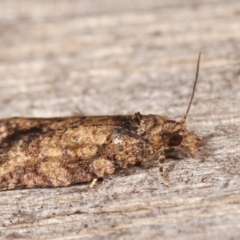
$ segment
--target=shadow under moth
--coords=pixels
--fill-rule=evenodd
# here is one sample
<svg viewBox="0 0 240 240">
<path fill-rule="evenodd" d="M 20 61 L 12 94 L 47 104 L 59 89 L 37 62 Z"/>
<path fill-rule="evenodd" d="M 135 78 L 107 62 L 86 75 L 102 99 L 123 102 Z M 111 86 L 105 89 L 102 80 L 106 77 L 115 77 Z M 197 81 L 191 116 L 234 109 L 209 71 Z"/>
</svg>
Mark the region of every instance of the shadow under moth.
<svg viewBox="0 0 240 240">
<path fill-rule="evenodd" d="M 168 151 L 174 150 L 180 151 L 185 153 L 189 156 L 195 157 L 197 153 L 197 143 L 201 138 L 187 130 L 185 123 L 193 98 L 197 82 L 201 55 L 199 54 L 194 85 L 189 105 L 185 114 L 181 121 L 168 120 L 161 116 L 155 115 L 141 115 L 139 112 L 133 115 L 105 116 L 82 116 L 55 118 L 25 118 L 19 117 L 0 120 L 0 190 L 45 187 L 61 187 L 81 183 L 91 183 L 90 186 L 94 185 L 98 178 L 102 178 L 106 175 L 112 174 L 118 169 L 126 168 L 131 165 L 137 165 L 155 160 L 159 160 L 159 170 L 161 178 L 164 184 L 170 184 L 164 177 L 163 170 L 164 161 Z"/>
</svg>

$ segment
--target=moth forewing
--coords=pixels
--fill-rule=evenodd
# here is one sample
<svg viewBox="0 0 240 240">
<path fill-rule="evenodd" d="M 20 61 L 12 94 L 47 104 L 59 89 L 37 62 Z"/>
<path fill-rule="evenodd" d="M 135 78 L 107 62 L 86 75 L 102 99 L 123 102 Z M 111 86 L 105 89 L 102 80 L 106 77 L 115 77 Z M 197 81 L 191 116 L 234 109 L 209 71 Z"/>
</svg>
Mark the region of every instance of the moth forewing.
<svg viewBox="0 0 240 240">
<path fill-rule="evenodd" d="M 141 115 L 139 112 L 133 115 L 121 116 L 93 116 L 89 117 L 79 116 L 59 118 L 13 118 L 0 120 L 0 190 L 43 187 L 61 187 L 81 183 L 90 183 L 91 188 L 98 178 L 102 178 L 106 175 L 112 174 L 118 169 L 158 159 L 160 174 L 164 183 L 168 184 L 163 175 L 163 164 L 166 157 L 166 152 L 172 148 L 180 148 L 187 152 L 190 156 L 196 156 L 198 137 L 188 131 L 185 125 L 185 121 L 192 101 L 197 80 L 200 58 L 199 54 L 197 73 L 192 95 L 186 114 L 180 122 L 172 121 L 156 115 Z"/>
</svg>

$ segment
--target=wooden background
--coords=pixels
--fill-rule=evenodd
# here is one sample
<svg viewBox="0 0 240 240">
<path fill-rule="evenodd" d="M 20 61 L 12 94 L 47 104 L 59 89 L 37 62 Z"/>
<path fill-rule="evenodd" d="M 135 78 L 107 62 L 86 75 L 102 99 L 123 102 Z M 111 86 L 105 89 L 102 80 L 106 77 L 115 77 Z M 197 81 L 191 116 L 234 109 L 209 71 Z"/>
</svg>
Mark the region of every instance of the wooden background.
<svg viewBox="0 0 240 240">
<path fill-rule="evenodd" d="M 219 0 L 147 0 L 77 0 L 20 0 L 1 0 L 0 7 L 0 98 L 1 118 L 16 116 L 50 117 L 76 114 L 93 115 L 130 114 L 139 111 L 144 114 L 156 114 L 179 120 L 185 113 L 193 83 L 198 53 L 202 51 L 202 57 L 199 81 L 194 101 L 187 122 L 188 128 L 203 137 L 197 159 L 186 158 L 178 161 L 169 159 L 166 165 L 172 185 L 166 188 L 158 178 L 158 166 L 153 164 L 150 169 L 135 168 L 109 177 L 92 189 L 85 185 L 54 189 L 37 189 L 0 192 L 0 239 L 177 239 L 237 239 L 240 234 L 240 106 L 240 0 L 223 1 Z"/>
</svg>

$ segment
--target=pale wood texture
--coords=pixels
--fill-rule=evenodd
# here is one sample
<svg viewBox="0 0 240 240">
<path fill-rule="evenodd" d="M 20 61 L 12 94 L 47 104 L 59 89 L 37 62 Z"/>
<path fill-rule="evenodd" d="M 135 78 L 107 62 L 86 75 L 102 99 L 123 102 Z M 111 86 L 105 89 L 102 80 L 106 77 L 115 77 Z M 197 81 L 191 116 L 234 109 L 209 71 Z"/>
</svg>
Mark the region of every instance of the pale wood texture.
<svg viewBox="0 0 240 240">
<path fill-rule="evenodd" d="M 172 185 L 166 188 L 159 180 L 157 164 L 148 169 L 134 168 L 107 178 L 92 189 L 85 185 L 56 189 L 37 189 L 0 192 L 0 239 L 195 239 L 239 239 L 240 231 L 240 103 L 240 1 L 154 0 L 145 1 L 137 0 L 99 0 L 58 0 L 39 1 L 25 0 L 20 1 L 0 0 L 0 97 L 1 117 L 22 116 L 48 117 L 69 115 L 81 112 L 86 115 L 124 114 L 137 112 L 163 115 L 179 120 L 186 110 L 194 79 L 198 53 L 202 51 L 202 58 L 199 81 L 194 101 L 187 122 L 188 127 L 204 138 L 201 145 L 199 154 L 196 159 L 169 160 L 166 165 Z"/>
</svg>

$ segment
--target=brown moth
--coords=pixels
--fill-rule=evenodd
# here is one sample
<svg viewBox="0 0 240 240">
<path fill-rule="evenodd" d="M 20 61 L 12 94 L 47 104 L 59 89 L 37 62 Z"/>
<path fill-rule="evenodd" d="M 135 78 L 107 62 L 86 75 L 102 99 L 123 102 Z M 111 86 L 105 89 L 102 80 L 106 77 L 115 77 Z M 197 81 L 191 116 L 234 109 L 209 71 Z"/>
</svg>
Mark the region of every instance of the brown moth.
<svg viewBox="0 0 240 240">
<path fill-rule="evenodd" d="M 191 156 L 195 157 L 198 151 L 197 144 L 200 138 L 187 130 L 185 123 L 193 98 L 198 77 L 200 58 L 199 54 L 195 81 L 190 101 L 186 113 L 180 122 L 169 120 L 157 115 L 142 115 L 139 113 L 132 115 L 120 116 L 83 116 L 56 118 L 13 118 L 0 120 L 0 190 L 45 187 L 61 187 L 75 184 L 93 182 L 90 186 L 94 185 L 97 179 L 102 178 L 106 175 L 113 174 L 117 169 L 126 168 L 131 165 L 135 165 L 159 159 L 159 170 L 163 183 L 168 184 L 163 175 L 163 164 L 167 153 L 173 149 L 182 151 Z"/>
</svg>

